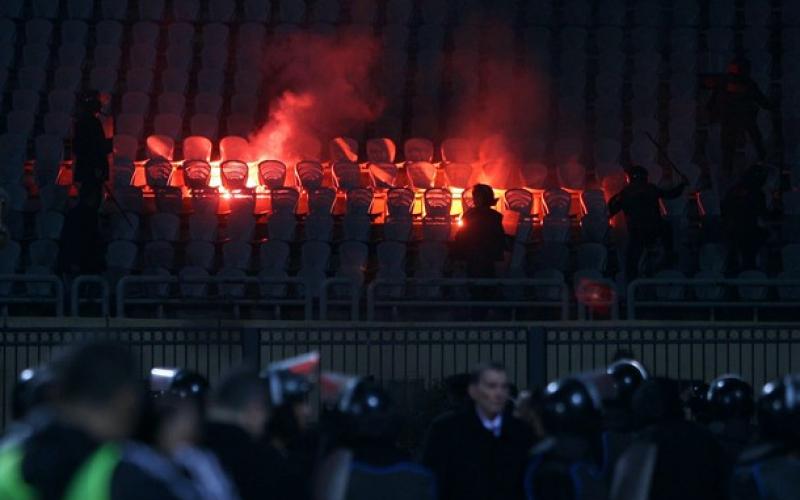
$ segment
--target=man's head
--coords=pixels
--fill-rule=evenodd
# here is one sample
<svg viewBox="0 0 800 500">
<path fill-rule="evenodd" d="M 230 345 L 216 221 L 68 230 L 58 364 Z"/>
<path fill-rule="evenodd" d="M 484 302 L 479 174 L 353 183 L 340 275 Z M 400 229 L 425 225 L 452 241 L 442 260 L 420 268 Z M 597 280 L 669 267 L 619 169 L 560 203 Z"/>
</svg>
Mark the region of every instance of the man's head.
<svg viewBox="0 0 800 500">
<path fill-rule="evenodd" d="M 53 365 L 59 414 L 72 424 L 81 427 L 98 440 L 111 440 L 125 438 L 133 431 L 140 408 L 142 395 L 136 363 L 128 351 L 121 345 L 109 342 L 93 342 L 72 349 L 54 361 Z"/>
<path fill-rule="evenodd" d="M 494 362 L 478 364 L 470 373 L 470 382 L 468 390 L 470 398 L 474 401 L 476 406 L 481 413 L 490 418 L 494 418 L 504 410 L 508 401 L 509 395 L 509 382 L 505 368 L 501 364 Z"/>
<path fill-rule="evenodd" d="M 639 183 L 647 183 L 648 181 L 649 173 L 647 169 L 640 165 L 635 165 L 627 170 L 628 179 L 630 184 Z"/>
<path fill-rule="evenodd" d="M 81 93 L 78 99 L 79 109 L 84 112 L 91 114 L 96 114 L 100 112 L 103 106 L 101 94 L 95 90 L 88 90 Z"/>
<path fill-rule="evenodd" d="M 476 184 L 472 189 L 472 194 L 475 206 L 478 207 L 492 207 L 496 202 L 492 188 L 488 185 L 484 184 Z"/>
<path fill-rule="evenodd" d="M 236 425 L 248 432 L 254 438 L 258 438 L 263 435 L 268 417 L 268 389 L 265 383 L 254 370 L 239 369 L 229 373 L 219 382 L 212 392 L 210 401 L 209 414 L 209 419 Z"/>
</svg>

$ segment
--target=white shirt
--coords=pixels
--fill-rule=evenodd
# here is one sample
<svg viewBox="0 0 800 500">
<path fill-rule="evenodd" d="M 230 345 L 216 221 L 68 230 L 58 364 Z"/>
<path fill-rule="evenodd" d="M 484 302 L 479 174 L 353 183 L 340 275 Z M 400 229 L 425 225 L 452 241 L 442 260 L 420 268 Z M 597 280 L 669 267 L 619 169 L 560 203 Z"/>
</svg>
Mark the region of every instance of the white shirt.
<svg viewBox="0 0 800 500">
<path fill-rule="evenodd" d="M 487 417 L 476 407 L 476 412 L 484 428 L 491 432 L 496 437 L 500 437 L 502 428 L 503 416 L 500 412 L 494 419 L 490 419 Z"/>
</svg>

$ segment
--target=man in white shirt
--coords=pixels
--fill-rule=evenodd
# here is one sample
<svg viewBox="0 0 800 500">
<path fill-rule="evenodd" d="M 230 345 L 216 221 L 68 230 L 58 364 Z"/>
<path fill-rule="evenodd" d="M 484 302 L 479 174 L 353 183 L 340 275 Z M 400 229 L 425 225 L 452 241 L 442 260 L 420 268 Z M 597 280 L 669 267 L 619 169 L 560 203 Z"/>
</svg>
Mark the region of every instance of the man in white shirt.
<svg viewBox="0 0 800 500">
<path fill-rule="evenodd" d="M 436 474 L 441 500 L 521 500 L 524 469 L 533 438 L 529 426 L 505 412 L 509 397 L 509 381 L 504 367 L 497 363 L 483 363 L 474 368 L 470 375 L 468 392 L 473 404 L 463 411 L 441 416 L 431 425 L 422 461 Z"/>
</svg>

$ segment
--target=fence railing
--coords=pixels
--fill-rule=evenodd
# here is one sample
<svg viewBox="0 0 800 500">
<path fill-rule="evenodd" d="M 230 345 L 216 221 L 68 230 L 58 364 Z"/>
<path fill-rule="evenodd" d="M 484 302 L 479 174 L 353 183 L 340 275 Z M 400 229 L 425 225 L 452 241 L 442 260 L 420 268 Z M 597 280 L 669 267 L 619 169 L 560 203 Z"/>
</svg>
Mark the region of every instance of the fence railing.
<svg viewBox="0 0 800 500">
<path fill-rule="evenodd" d="M 509 319 L 516 320 L 518 310 L 544 309 L 558 312 L 556 317 L 565 320 L 569 317 L 568 287 L 562 281 L 542 279 L 459 279 L 455 278 L 423 279 L 408 278 L 403 280 L 375 279 L 367 288 L 367 321 L 376 320 L 377 309 L 386 308 L 391 309 L 393 321 L 403 319 L 399 314 L 399 309 L 412 309 L 416 312 L 424 315 L 425 321 L 431 321 L 430 314 L 433 309 L 446 312 L 452 312 L 452 308 L 464 308 L 465 312 L 490 309 L 499 310 L 508 310 L 511 314 Z M 454 320 L 451 316 L 447 320 Z"/>
<path fill-rule="evenodd" d="M 451 375 L 467 371 L 480 360 L 495 360 L 506 364 L 512 381 L 520 388 L 545 385 L 548 381 L 573 373 L 603 368 L 619 355 L 631 355 L 642 361 L 652 373 L 687 380 L 709 380 L 722 373 L 739 373 L 756 387 L 787 372 L 800 371 L 800 324 L 704 323 L 566 322 L 498 324 L 486 323 L 434 323 L 412 324 L 395 323 L 255 322 L 190 322 L 142 320 L 111 320 L 108 327 L 86 326 L 89 320 L 64 319 L 54 326 L 41 319 L 16 326 L 11 321 L 0 329 L 0 394 L 3 404 L 0 414 L 0 427 L 8 419 L 12 383 L 21 369 L 46 363 L 61 346 L 96 336 L 107 336 L 128 345 L 141 364 L 143 377 L 152 366 L 181 366 L 200 372 L 214 381 L 228 368 L 243 363 L 263 367 L 269 362 L 312 350 L 321 352 L 321 369 L 376 377 L 409 411 L 443 395 L 443 381 Z"/>
<path fill-rule="evenodd" d="M 735 310 L 751 311 L 751 321 L 759 321 L 765 311 L 794 309 L 800 307 L 800 280 L 780 279 L 702 279 L 650 278 L 634 280 L 628 287 L 627 296 L 627 318 L 631 320 L 638 319 L 639 311 L 644 308 L 657 308 L 661 314 L 665 310 L 685 310 L 706 311 L 708 320 L 716 320 L 717 313 L 722 310 Z"/>
<path fill-rule="evenodd" d="M 195 277 L 130 275 L 122 278 L 113 287 L 104 276 L 78 276 L 65 285 L 59 277 L 51 275 L 3 274 L 0 278 L 0 317 L 19 316 L 64 316 L 65 311 L 74 317 L 126 317 L 139 314 L 149 317 L 182 316 L 177 308 L 201 310 L 231 318 L 255 318 L 368 321 L 387 319 L 395 321 L 457 321 L 469 313 L 472 320 L 486 321 L 622 319 L 766 321 L 793 321 L 793 310 L 800 307 L 800 280 L 780 279 L 726 279 L 650 278 L 634 280 L 624 293 L 610 279 L 586 279 L 577 283 L 572 293 L 568 284 L 557 280 L 509 279 L 413 278 L 398 280 L 376 279 L 368 284 L 355 284 L 345 277 L 333 277 L 314 285 L 298 277 L 272 278 L 223 276 Z M 492 310 L 490 314 L 472 314 L 477 310 Z M 202 293 L 191 289 L 201 287 Z"/>
<path fill-rule="evenodd" d="M 313 294 L 304 289 L 306 282 L 301 278 L 281 278 L 227 277 L 126 276 L 116 284 L 116 313 L 118 317 L 125 317 L 127 308 L 134 306 L 156 308 L 156 317 L 163 318 L 165 307 L 186 308 L 204 306 L 213 306 L 216 310 L 221 306 L 230 308 L 235 318 L 241 317 L 241 309 L 245 307 L 272 308 L 277 319 L 281 319 L 282 307 L 302 307 L 304 318 L 308 320 L 313 319 Z M 264 294 L 257 288 L 268 287 Z"/>
<path fill-rule="evenodd" d="M 0 310 L 5 318 L 9 315 L 9 307 L 15 305 L 40 305 L 51 306 L 55 316 L 63 316 L 64 310 L 64 287 L 62 282 L 58 277 L 51 275 L 25 274 L 0 274 Z M 25 289 L 25 293 L 19 293 L 14 289 L 20 285 Z"/>
</svg>

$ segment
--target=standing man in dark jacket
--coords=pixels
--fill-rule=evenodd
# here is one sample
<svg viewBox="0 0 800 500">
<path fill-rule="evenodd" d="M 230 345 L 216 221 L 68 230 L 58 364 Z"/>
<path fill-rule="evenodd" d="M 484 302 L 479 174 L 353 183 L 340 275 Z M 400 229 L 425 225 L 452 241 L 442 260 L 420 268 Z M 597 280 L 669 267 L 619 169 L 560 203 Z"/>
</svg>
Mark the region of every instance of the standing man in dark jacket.
<svg viewBox="0 0 800 500">
<path fill-rule="evenodd" d="M 660 240 L 664 248 L 666 261 L 674 259 L 672 232 L 671 228 L 661 216 L 659 199 L 674 199 L 681 195 L 688 183 L 684 177 L 677 186 L 667 190 L 662 189 L 648 182 L 648 172 L 644 167 L 636 165 L 628 171 L 629 184 L 609 200 L 609 217 L 613 217 L 620 211 L 624 212 L 626 220 L 628 233 L 628 241 L 625 260 L 625 278 L 629 282 L 635 279 L 638 274 L 639 261 L 646 247 L 655 244 Z"/>
<path fill-rule="evenodd" d="M 478 365 L 471 373 L 469 392 L 473 405 L 463 411 L 437 419 L 430 429 L 423 456 L 423 464 L 432 470 L 436 477 L 441 500 L 519 500 L 523 498 L 523 480 L 528 451 L 533 442 L 532 433 L 528 426 L 504 411 L 509 397 L 509 381 L 504 367 L 496 362 Z"/>
<path fill-rule="evenodd" d="M 74 133 L 73 146 L 75 158 L 74 169 L 74 181 L 79 183 L 80 198 L 95 209 L 99 208 L 102 198 L 102 185 L 108 180 L 109 170 L 107 155 L 112 152 L 112 139 L 106 138 L 102 123 L 99 118 L 102 105 L 99 93 L 95 91 L 87 91 L 81 95 L 74 126 Z"/>
<path fill-rule="evenodd" d="M 495 278 L 495 262 L 503 260 L 503 253 L 506 248 L 505 235 L 502 224 L 502 215 L 491 207 L 497 202 L 490 186 L 483 184 L 477 184 L 471 189 L 475 206 L 465 212 L 462 218 L 463 225 L 456 236 L 456 255 L 466 262 L 467 276 L 471 278 Z"/>
<path fill-rule="evenodd" d="M 772 110 L 772 105 L 750 76 L 750 64 L 748 60 L 741 59 L 732 62 L 728 65 L 726 74 L 716 79 L 713 86 L 713 91 L 709 104 L 709 109 L 712 120 L 720 122 L 720 132 L 723 174 L 730 176 L 733 172 L 733 160 L 737 145 L 746 134 L 752 142 L 757 151 L 761 162 L 766 159 L 767 153 L 762 135 L 757 122 L 757 116 L 760 108 Z"/>
</svg>

